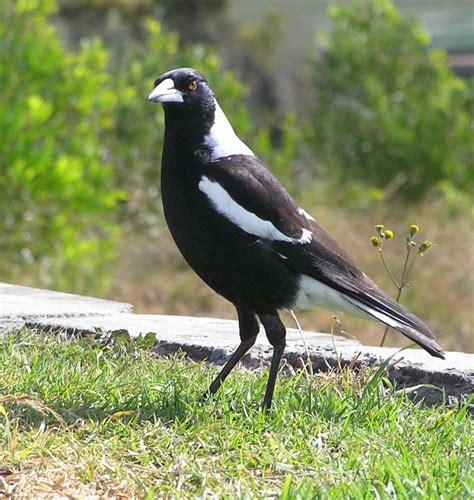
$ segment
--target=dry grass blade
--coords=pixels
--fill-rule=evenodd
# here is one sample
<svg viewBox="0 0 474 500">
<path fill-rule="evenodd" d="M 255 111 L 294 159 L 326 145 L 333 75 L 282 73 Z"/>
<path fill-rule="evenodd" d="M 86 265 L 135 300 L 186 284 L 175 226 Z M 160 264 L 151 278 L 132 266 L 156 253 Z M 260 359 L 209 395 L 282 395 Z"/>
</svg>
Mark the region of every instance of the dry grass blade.
<svg viewBox="0 0 474 500">
<path fill-rule="evenodd" d="M 302 339 L 306 354 L 307 360 L 305 370 L 307 369 L 310 375 L 313 375 L 313 368 L 311 359 L 308 347 L 305 338 L 303 331 L 295 313 L 293 309 L 288 309 L 288 310 L 294 321 L 296 325 Z"/>
<path fill-rule="evenodd" d="M 5 403 L 14 403 L 21 406 L 25 406 L 30 408 L 46 416 L 48 415 L 54 417 L 60 424 L 65 426 L 66 424 L 63 418 L 55 411 L 51 408 L 46 405 L 39 399 L 26 395 L 21 395 L 17 396 L 11 395 L 8 395 L 0 397 L 0 405 L 3 405 Z"/>
<path fill-rule="evenodd" d="M 50 468 L 43 470 L 39 463 L 37 467 L 11 472 L 3 477 L 0 474 L 0 498 L 29 499 L 33 498 L 56 499 L 78 499 L 82 498 L 93 499 L 105 498 L 110 499 L 135 499 L 141 496 L 137 491 L 121 481 L 107 479 L 103 481 L 87 483 L 78 479 L 76 468 L 67 465 L 63 468 Z"/>
</svg>

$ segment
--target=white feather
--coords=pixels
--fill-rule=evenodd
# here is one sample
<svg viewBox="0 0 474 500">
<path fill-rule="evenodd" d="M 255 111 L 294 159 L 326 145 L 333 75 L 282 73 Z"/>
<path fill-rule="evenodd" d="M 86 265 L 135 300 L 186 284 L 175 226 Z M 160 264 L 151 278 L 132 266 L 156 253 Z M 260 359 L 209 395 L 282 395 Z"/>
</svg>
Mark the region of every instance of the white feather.
<svg viewBox="0 0 474 500">
<path fill-rule="evenodd" d="M 310 230 L 303 228 L 302 229 L 302 236 L 300 237 L 299 242 L 304 243 L 310 243 L 312 239 L 312 233 Z"/>
<path fill-rule="evenodd" d="M 302 208 L 300 206 L 298 209 L 298 212 L 309 220 L 311 221 L 315 221 L 315 219 Z"/>
<path fill-rule="evenodd" d="M 306 275 L 300 275 L 299 288 L 295 303 L 296 308 L 305 309 L 315 305 L 337 312 L 343 312 L 355 316 L 366 318 L 371 318 L 361 309 L 347 300 L 345 296 L 340 292 L 331 288 L 317 280 Z"/>
<path fill-rule="evenodd" d="M 249 147 L 242 142 L 235 133 L 230 123 L 215 99 L 215 110 L 214 123 L 209 132 L 204 138 L 204 143 L 211 151 L 211 160 L 214 161 L 220 158 L 232 155 L 247 155 L 254 156 L 254 154 Z"/>
<path fill-rule="evenodd" d="M 369 306 L 360 303 L 358 300 L 351 297 L 346 297 L 347 301 L 357 306 L 365 311 L 371 319 L 377 319 L 382 322 L 390 326 L 395 328 L 402 324 L 398 322 L 394 319 L 381 312 L 374 309 Z"/>
<path fill-rule="evenodd" d="M 366 319 L 377 320 L 394 328 L 401 326 L 401 323 L 381 312 L 374 309 L 367 305 L 362 303 L 356 299 L 343 294 L 316 280 L 306 275 L 300 275 L 299 289 L 295 303 L 296 308 L 305 309 L 315 305 L 337 312 L 341 312 Z M 404 328 L 409 328 L 405 324 Z"/>
<path fill-rule="evenodd" d="M 302 236 L 299 238 L 293 238 L 289 237 L 280 231 L 269 221 L 262 219 L 253 213 L 247 210 L 236 202 L 229 194 L 219 183 L 212 181 L 204 175 L 199 182 L 199 188 L 207 197 L 213 206 L 219 213 L 246 232 L 265 239 L 303 244 L 311 242 L 312 233 L 306 229 L 302 229 Z"/>
</svg>

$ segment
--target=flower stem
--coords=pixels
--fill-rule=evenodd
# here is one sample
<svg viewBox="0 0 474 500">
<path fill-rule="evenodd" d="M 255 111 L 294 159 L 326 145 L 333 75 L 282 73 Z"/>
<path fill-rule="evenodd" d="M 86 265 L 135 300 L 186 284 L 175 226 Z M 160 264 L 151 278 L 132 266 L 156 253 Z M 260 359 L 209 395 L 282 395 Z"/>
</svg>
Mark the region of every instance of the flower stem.
<svg viewBox="0 0 474 500">
<path fill-rule="evenodd" d="M 405 260 L 402 273 L 400 284 L 397 282 L 390 271 L 383 255 L 383 249 L 378 249 L 385 267 L 389 275 L 396 287 L 397 291 L 396 302 L 398 303 L 400 299 L 402 293 L 404 289 L 407 286 L 409 277 L 416 261 L 417 253 L 411 262 L 410 265 L 408 265 L 411 252 L 412 252 L 413 246 L 408 246 Z M 380 347 L 383 347 L 385 341 L 390 327 L 387 325 L 385 328 L 380 345 Z"/>
<path fill-rule="evenodd" d="M 379 253 L 384 266 L 389 276 L 396 287 L 398 290 L 400 287 L 400 286 L 395 278 L 392 273 L 387 263 L 383 254 L 383 249 L 379 249 Z"/>
</svg>

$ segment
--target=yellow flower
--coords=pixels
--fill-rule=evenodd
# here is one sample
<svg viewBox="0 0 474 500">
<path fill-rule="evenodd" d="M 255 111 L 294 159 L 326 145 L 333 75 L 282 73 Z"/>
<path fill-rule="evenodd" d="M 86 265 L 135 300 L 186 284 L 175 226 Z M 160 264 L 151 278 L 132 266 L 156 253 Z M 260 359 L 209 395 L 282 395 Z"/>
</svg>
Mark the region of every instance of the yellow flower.
<svg viewBox="0 0 474 500">
<path fill-rule="evenodd" d="M 419 227 L 420 226 L 414 224 L 410 225 L 409 234 L 410 238 L 411 238 L 419 232 Z"/>
<path fill-rule="evenodd" d="M 429 250 L 433 245 L 433 243 L 427 240 L 426 240 L 419 246 L 418 251 L 418 255 L 419 253 L 422 257 L 423 256 L 425 252 Z"/>
<path fill-rule="evenodd" d="M 376 230 L 379 234 L 383 231 L 384 227 L 384 225 L 380 224 L 378 224 L 374 226 Z"/>
<path fill-rule="evenodd" d="M 381 242 L 381 238 L 378 236 L 373 236 L 370 241 L 374 247 L 378 247 L 379 246 Z"/>
<path fill-rule="evenodd" d="M 388 229 L 387 228 L 384 232 L 384 236 L 386 240 L 393 238 L 394 234 L 392 230 Z"/>
</svg>

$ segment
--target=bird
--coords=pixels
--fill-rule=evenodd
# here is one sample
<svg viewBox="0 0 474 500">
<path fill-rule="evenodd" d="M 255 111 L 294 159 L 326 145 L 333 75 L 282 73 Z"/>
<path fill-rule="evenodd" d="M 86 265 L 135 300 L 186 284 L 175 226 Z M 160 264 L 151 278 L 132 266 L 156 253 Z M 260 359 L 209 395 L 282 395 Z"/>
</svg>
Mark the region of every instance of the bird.
<svg viewBox="0 0 474 500">
<path fill-rule="evenodd" d="M 161 193 L 165 219 L 173 239 L 186 262 L 207 285 L 234 305 L 238 319 L 240 344 L 210 386 L 206 394 L 215 394 L 230 372 L 255 343 L 261 322 L 273 351 L 265 394 L 262 405 L 264 410 L 270 410 L 280 362 L 286 346 L 286 329 L 280 317 L 281 310 L 306 308 L 316 305 L 331 310 L 378 321 L 399 331 L 435 357 L 444 358 L 444 353 L 430 329 L 424 322 L 381 290 L 355 263 L 345 250 L 319 226 L 315 219 L 299 206 L 268 168 L 238 136 L 218 103 L 208 82 L 201 73 L 192 68 L 178 68 L 164 73 L 155 80 L 147 100 L 161 104 L 164 111 L 164 137 L 161 170 Z"/>
</svg>

